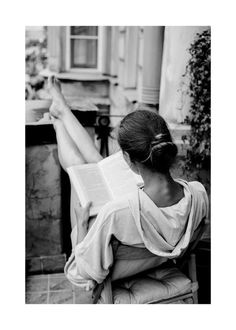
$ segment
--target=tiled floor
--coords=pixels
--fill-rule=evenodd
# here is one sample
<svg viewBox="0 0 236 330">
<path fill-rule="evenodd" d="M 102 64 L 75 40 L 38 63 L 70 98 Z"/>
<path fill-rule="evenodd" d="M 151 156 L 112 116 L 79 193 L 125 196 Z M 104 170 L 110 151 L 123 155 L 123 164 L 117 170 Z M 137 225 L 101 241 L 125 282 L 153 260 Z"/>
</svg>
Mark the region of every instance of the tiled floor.
<svg viewBox="0 0 236 330">
<path fill-rule="evenodd" d="M 88 292 L 73 285 L 66 279 L 65 275 L 60 273 L 60 274 L 39 275 L 29 276 L 26 279 L 26 304 L 91 304 L 92 302 L 91 292 Z"/>
</svg>

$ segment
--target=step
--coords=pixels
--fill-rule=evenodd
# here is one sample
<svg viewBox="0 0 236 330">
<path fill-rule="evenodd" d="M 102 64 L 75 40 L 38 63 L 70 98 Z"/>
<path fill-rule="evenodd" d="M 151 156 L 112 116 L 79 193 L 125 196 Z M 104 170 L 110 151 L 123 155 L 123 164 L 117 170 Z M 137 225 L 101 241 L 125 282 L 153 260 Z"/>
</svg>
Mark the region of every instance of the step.
<svg viewBox="0 0 236 330">
<path fill-rule="evenodd" d="M 170 130 L 172 136 L 174 140 L 182 140 L 182 137 L 185 136 L 189 137 L 191 133 L 191 127 L 190 125 L 180 124 L 168 123 L 168 126 Z"/>
</svg>

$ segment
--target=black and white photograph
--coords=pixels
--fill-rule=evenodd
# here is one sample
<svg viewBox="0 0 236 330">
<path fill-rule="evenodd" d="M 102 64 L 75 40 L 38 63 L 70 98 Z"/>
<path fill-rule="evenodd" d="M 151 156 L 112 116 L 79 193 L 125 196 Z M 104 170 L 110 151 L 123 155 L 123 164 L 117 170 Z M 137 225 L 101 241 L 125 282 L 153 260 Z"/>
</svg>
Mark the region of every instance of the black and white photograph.
<svg viewBox="0 0 236 330">
<path fill-rule="evenodd" d="M 67 25 L 25 26 L 25 304 L 211 304 L 211 75 L 211 25 L 158 25 L 85 25 L 71 26 Z"/>
<path fill-rule="evenodd" d="M 156 0 L 83 1 L 79 0 L 57 1 L 10 0 L 2 5 L 0 62 L 1 60 L 1 240 L 1 329 L 49 330 L 186 330 L 233 329 L 235 323 L 234 310 L 236 292 L 234 284 L 235 264 L 235 131 L 236 113 L 234 104 L 236 68 L 235 13 L 233 0 L 218 1 Z"/>
</svg>

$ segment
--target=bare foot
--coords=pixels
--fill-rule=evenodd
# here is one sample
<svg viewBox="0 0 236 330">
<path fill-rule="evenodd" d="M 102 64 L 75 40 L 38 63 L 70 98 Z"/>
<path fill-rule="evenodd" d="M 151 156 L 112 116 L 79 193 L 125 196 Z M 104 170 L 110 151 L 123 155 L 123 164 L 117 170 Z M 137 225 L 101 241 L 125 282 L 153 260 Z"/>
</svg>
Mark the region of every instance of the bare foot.
<svg viewBox="0 0 236 330">
<path fill-rule="evenodd" d="M 50 76 L 48 79 L 48 89 L 50 94 L 52 98 L 52 103 L 50 108 L 49 111 L 52 116 L 56 118 L 60 118 L 69 108 L 62 93 L 61 92 L 60 82 L 57 80 L 55 76 Z"/>
</svg>

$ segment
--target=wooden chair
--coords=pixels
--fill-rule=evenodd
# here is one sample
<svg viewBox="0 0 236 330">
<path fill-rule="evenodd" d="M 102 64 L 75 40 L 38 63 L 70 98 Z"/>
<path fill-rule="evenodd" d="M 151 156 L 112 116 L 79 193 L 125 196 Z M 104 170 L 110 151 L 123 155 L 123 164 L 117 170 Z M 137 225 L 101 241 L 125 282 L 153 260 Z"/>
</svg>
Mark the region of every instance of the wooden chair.
<svg viewBox="0 0 236 330">
<path fill-rule="evenodd" d="M 170 259 L 165 263 L 158 267 L 121 280 L 111 281 L 114 264 L 108 276 L 103 283 L 97 285 L 93 290 L 93 303 L 116 304 L 168 304 L 173 303 L 196 304 L 198 303 L 198 286 L 196 270 L 196 257 L 194 252 L 198 243 L 206 228 L 207 224 L 205 219 L 203 219 L 198 227 L 195 231 L 191 241 L 187 249 L 176 259 Z M 119 246 L 116 241 L 114 245 L 115 262 L 118 254 Z"/>
</svg>

